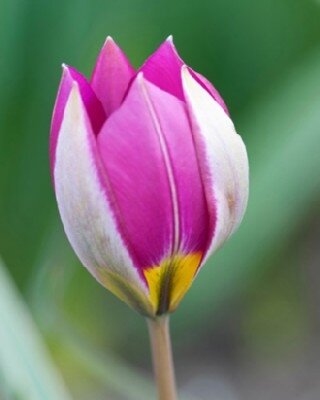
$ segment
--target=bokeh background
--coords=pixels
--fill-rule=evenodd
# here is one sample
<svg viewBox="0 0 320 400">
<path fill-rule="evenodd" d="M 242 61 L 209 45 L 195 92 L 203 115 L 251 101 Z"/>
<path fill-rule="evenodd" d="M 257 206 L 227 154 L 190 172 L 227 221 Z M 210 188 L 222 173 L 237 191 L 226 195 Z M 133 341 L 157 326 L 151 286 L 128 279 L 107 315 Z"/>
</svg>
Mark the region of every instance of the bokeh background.
<svg viewBox="0 0 320 400">
<path fill-rule="evenodd" d="M 0 0 L 0 252 L 2 260 L 0 272 L 0 399 L 61 400 L 78 399 L 142 400 L 155 398 L 147 332 L 143 319 L 98 285 L 76 259 L 65 238 L 59 219 L 49 176 L 48 159 L 48 136 L 51 114 L 63 62 L 73 65 L 89 76 L 97 54 L 107 35 L 112 35 L 127 53 L 136 67 L 171 33 L 184 61 L 210 79 L 224 96 L 236 125 L 248 147 L 251 170 L 251 191 L 248 212 L 237 234 L 208 262 L 172 319 L 171 325 L 179 388 L 183 399 L 214 400 L 318 400 L 320 396 L 320 271 L 320 2 L 315 0 L 174 0 L 54 0 Z"/>
</svg>

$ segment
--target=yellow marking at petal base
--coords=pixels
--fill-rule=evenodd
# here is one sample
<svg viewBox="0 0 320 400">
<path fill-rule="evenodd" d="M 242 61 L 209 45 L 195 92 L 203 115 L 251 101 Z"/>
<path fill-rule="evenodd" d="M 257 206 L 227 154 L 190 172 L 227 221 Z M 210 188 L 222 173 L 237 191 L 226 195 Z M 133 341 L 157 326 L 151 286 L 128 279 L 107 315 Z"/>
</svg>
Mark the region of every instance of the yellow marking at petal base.
<svg viewBox="0 0 320 400">
<path fill-rule="evenodd" d="M 172 290 L 170 304 L 170 311 L 172 311 L 176 308 L 191 285 L 202 258 L 202 252 L 196 252 L 180 258 L 177 267 L 173 276 Z"/>
<path fill-rule="evenodd" d="M 197 252 L 186 255 L 176 255 L 165 260 L 158 266 L 152 267 L 143 271 L 149 287 L 150 299 L 156 313 L 160 314 L 168 311 L 171 312 L 175 309 L 191 285 L 196 272 L 202 257 L 202 252 Z"/>
</svg>

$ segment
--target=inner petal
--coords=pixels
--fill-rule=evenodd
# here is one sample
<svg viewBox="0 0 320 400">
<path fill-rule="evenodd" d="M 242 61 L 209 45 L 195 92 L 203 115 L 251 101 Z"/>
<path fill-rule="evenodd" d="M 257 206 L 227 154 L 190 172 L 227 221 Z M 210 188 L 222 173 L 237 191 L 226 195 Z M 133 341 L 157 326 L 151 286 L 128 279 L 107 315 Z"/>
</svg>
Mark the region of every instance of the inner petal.
<svg viewBox="0 0 320 400">
<path fill-rule="evenodd" d="M 91 79 L 91 84 L 97 96 L 101 102 L 106 113 L 107 117 L 120 106 L 127 91 L 128 85 L 135 73 L 135 72 L 124 52 L 120 48 L 113 40 L 111 37 L 108 37 L 104 45 L 99 54 Z"/>
<path fill-rule="evenodd" d="M 179 99 L 185 101 L 184 91 L 183 90 L 181 76 L 181 68 L 185 64 L 179 55 L 173 43 L 172 37 L 169 37 L 147 60 L 140 69 L 146 78 L 148 80 L 163 90 L 173 95 Z M 189 71 L 198 83 L 217 101 L 227 114 L 229 114 L 226 104 L 217 90 L 205 77 L 188 67 Z"/>
<path fill-rule="evenodd" d="M 144 75 L 146 79 L 165 91 L 173 95 L 179 99 L 184 101 L 184 96 L 182 88 L 181 76 L 181 68 L 184 63 L 179 56 L 173 44 L 171 37 L 170 37 L 151 55 L 143 65 L 140 70 Z"/>
</svg>

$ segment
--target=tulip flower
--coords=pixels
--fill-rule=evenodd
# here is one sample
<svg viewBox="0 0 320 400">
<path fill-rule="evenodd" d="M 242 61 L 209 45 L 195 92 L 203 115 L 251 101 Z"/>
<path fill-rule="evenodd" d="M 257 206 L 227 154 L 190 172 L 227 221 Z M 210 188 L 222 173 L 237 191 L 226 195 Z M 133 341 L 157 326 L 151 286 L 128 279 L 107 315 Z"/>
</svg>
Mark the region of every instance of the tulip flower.
<svg viewBox="0 0 320 400">
<path fill-rule="evenodd" d="M 50 155 L 51 171 L 59 210 L 67 237 L 81 262 L 100 283 L 132 307 L 152 320 L 175 310 L 206 260 L 229 238 L 239 225 L 246 209 L 248 194 L 248 163 L 246 150 L 241 138 L 236 132 L 226 106 L 218 92 L 208 80 L 187 66 L 179 56 L 170 37 L 136 72 L 122 50 L 108 37 L 99 55 L 90 80 L 71 67 L 65 66 L 53 114 L 50 142 Z M 174 398 L 167 395 L 164 399 Z"/>
</svg>

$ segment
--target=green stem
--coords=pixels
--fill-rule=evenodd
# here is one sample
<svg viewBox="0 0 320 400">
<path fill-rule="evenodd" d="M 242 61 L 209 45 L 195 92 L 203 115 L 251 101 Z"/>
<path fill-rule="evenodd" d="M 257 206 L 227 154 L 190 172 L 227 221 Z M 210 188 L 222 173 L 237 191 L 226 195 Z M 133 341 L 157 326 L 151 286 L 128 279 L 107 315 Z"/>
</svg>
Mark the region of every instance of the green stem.
<svg viewBox="0 0 320 400">
<path fill-rule="evenodd" d="M 170 333 L 169 332 L 169 316 L 165 315 L 154 319 L 148 319 L 148 325 L 151 344 L 155 378 L 158 391 L 158 400 L 177 400 L 176 386 L 172 354 Z"/>
</svg>

